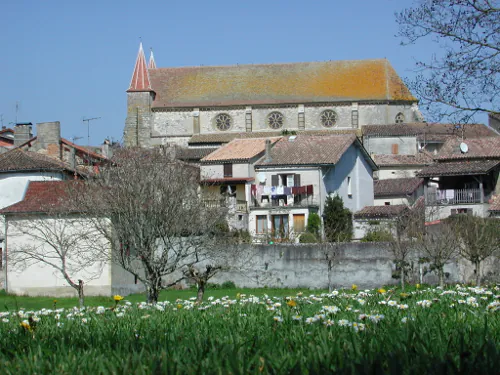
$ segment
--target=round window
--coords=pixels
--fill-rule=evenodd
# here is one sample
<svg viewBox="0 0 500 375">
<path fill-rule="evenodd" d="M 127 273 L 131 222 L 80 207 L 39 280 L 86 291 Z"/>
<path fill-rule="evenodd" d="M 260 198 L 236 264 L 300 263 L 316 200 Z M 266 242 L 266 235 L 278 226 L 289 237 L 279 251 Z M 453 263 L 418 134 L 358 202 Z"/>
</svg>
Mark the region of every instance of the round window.
<svg viewBox="0 0 500 375">
<path fill-rule="evenodd" d="M 273 129 L 278 129 L 282 127 L 284 122 L 284 118 L 282 114 L 279 112 L 273 112 L 269 114 L 267 119 L 269 127 Z"/>
<path fill-rule="evenodd" d="M 404 123 L 405 119 L 404 114 L 402 113 L 398 113 L 395 118 L 395 123 Z"/>
<path fill-rule="evenodd" d="M 326 110 L 321 113 L 320 117 L 321 123 L 323 126 L 328 128 L 332 127 L 336 124 L 337 120 L 337 113 L 332 110 Z"/>
<path fill-rule="evenodd" d="M 225 131 L 230 129 L 232 120 L 231 121 L 231 117 L 227 114 L 223 113 L 222 114 L 218 114 L 215 119 L 215 124 L 217 129 L 221 131 Z"/>
</svg>

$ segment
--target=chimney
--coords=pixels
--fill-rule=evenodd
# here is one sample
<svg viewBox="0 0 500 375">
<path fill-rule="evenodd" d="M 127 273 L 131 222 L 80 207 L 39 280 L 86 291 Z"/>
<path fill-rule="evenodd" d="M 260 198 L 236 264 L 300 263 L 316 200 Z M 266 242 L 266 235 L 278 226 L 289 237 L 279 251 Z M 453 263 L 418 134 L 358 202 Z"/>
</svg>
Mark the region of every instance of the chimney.
<svg viewBox="0 0 500 375">
<path fill-rule="evenodd" d="M 271 154 L 271 141 L 270 139 L 266 139 L 265 144 L 265 162 L 270 162 L 272 161 Z"/>
<path fill-rule="evenodd" d="M 60 124 L 59 120 L 54 122 L 46 122 L 37 124 L 37 142 L 39 145 L 40 149 L 45 149 L 49 155 L 58 155 L 60 152 L 60 143 L 61 139 Z"/>
<path fill-rule="evenodd" d="M 102 155 L 108 158 L 111 158 L 113 155 L 113 153 L 111 145 L 109 140 L 107 139 L 105 139 L 103 144 L 101 146 L 101 151 Z"/>
<path fill-rule="evenodd" d="M 32 123 L 19 123 L 15 125 L 14 130 L 14 146 L 16 147 L 28 141 L 32 138 L 33 138 L 32 131 Z"/>
</svg>

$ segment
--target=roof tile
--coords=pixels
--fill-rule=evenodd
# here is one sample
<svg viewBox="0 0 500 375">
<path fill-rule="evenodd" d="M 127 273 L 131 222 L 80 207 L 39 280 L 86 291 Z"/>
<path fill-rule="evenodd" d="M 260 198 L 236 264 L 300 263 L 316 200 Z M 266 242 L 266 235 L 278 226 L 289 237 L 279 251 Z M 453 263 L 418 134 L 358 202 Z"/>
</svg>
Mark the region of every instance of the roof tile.
<svg viewBox="0 0 500 375">
<path fill-rule="evenodd" d="M 500 158 L 500 137 L 479 138 L 469 139 L 463 141 L 468 146 L 468 151 L 465 153 L 461 151 L 460 146 L 462 142 L 461 138 L 455 138 L 448 139 L 442 147 L 436 158 L 438 160 L 452 160 L 475 159 L 487 159 Z"/>
<path fill-rule="evenodd" d="M 64 170 L 73 172 L 75 170 L 59 160 L 50 157 L 36 152 L 26 151 L 19 149 L 15 149 L 0 155 L 0 172 L 19 171 L 49 170 L 55 170 L 62 171 Z"/>
<path fill-rule="evenodd" d="M 441 161 L 428 166 L 417 173 L 417 176 L 422 177 L 453 176 L 468 175 L 477 175 L 486 174 L 498 166 L 500 166 L 500 159 L 492 160 L 476 160 L 454 161 Z"/>
<path fill-rule="evenodd" d="M 263 153 L 265 149 L 266 140 L 269 139 L 273 145 L 281 138 L 275 137 L 272 138 L 237 139 L 233 140 L 227 144 L 221 147 L 202 159 L 201 162 L 208 162 L 237 161 L 246 161 L 255 157 Z"/>
<path fill-rule="evenodd" d="M 405 123 L 403 124 L 373 125 L 363 125 L 362 132 L 364 137 L 377 136 L 418 136 L 418 139 L 432 141 L 444 141 L 451 136 L 462 136 L 462 128 L 464 132 L 463 136 L 466 139 L 470 138 L 493 137 L 500 136 L 494 130 L 482 124 L 456 124 L 434 123 Z"/>
<path fill-rule="evenodd" d="M 433 160 L 432 156 L 427 153 L 423 152 L 418 153 L 414 155 L 386 154 L 373 155 L 373 158 L 377 165 L 381 167 L 395 166 L 414 165 L 420 166 L 432 164 Z"/>
<path fill-rule="evenodd" d="M 355 213 L 354 216 L 355 219 L 368 219 L 389 218 L 393 218 L 399 215 L 404 211 L 409 208 L 405 205 L 383 205 L 381 206 L 366 206 L 361 210 Z"/>
</svg>

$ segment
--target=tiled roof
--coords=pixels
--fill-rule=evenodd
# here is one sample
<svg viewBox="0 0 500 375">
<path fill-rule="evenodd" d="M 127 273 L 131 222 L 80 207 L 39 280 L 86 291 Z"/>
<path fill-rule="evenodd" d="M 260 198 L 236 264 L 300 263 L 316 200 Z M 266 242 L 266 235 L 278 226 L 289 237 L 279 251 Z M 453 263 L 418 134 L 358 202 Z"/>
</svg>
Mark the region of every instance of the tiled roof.
<svg viewBox="0 0 500 375">
<path fill-rule="evenodd" d="M 372 219 L 389 218 L 393 218 L 399 215 L 403 212 L 409 208 L 405 205 L 383 205 L 381 206 L 366 206 L 361 210 L 355 213 L 354 216 L 355 219 Z"/>
<path fill-rule="evenodd" d="M 0 172 L 21 171 L 29 171 L 52 170 L 63 171 L 61 170 L 74 171 L 68 165 L 58 160 L 36 152 L 26 151 L 19 149 L 15 149 L 0 155 Z"/>
<path fill-rule="evenodd" d="M 221 132 L 206 134 L 201 134 L 193 135 L 188 142 L 190 145 L 203 144 L 216 144 L 227 143 L 234 139 L 260 138 L 271 137 L 279 137 L 283 135 L 281 131 L 262 131 L 258 132 Z M 317 136 L 326 135 L 351 134 L 362 135 L 358 129 L 332 129 L 330 130 L 294 130 L 296 134 L 317 135 Z"/>
<path fill-rule="evenodd" d="M 488 211 L 500 212 L 500 195 L 495 195 L 490 199 L 489 203 L 490 205 Z"/>
<path fill-rule="evenodd" d="M 294 138 L 290 137 L 284 137 L 274 145 L 271 150 L 271 160 L 266 162 L 265 157 L 261 158 L 256 165 L 261 166 L 296 165 L 333 165 L 337 163 L 345 152 L 358 138 L 354 135 L 341 135 L 319 136 L 298 135 Z"/>
<path fill-rule="evenodd" d="M 267 139 L 271 140 L 271 144 L 274 144 L 281 138 L 277 137 L 271 138 L 263 138 L 241 139 L 235 139 L 218 149 L 201 160 L 202 163 L 209 163 L 227 161 L 247 161 L 261 154 L 265 151 L 265 144 Z"/>
<path fill-rule="evenodd" d="M 377 165 L 381 167 L 396 166 L 415 165 L 419 166 L 432 164 L 433 160 L 432 156 L 424 152 L 420 152 L 414 155 L 384 154 L 373 155 L 373 158 Z"/>
<path fill-rule="evenodd" d="M 413 194 L 419 186 L 423 184 L 423 178 L 397 178 L 393 179 L 374 180 L 374 196 L 377 197 L 400 196 L 404 196 Z"/>
<path fill-rule="evenodd" d="M 137 91 L 151 91 L 151 87 L 149 75 L 145 57 L 143 49 L 142 43 L 140 43 L 139 50 L 134 69 L 128 92 Z"/>
<path fill-rule="evenodd" d="M 417 173 L 417 176 L 424 177 L 450 176 L 473 175 L 487 174 L 492 170 L 500 165 L 500 157 L 499 159 L 487 160 L 477 160 L 455 161 L 441 161 L 428 166 Z"/>
<path fill-rule="evenodd" d="M 464 154 L 460 149 L 460 145 L 462 142 L 461 138 L 456 138 L 448 139 L 442 147 L 439 153 L 435 159 L 440 160 L 487 159 L 500 158 L 500 137 L 491 137 L 485 138 L 467 139 L 463 141 L 468 147 L 468 151 Z"/>
<path fill-rule="evenodd" d="M 186 161 L 198 161 L 204 157 L 218 149 L 214 147 L 208 147 L 206 148 L 181 148 L 176 151 L 176 158 Z"/>
<path fill-rule="evenodd" d="M 245 65 L 184 67 L 151 69 L 149 73 L 152 87 L 156 94 L 152 107 L 165 107 L 192 107 L 292 103 L 306 103 L 375 100 L 394 100 L 416 102 L 415 98 L 386 59 L 364 60 Z"/>
<path fill-rule="evenodd" d="M 61 138 L 61 142 L 66 145 L 72 147 L 77 151 L 78 151 L 83 154 L 89 155 L 93 158 L 103 160 L 107 159 L 104 155 L 94 152 L 85 147 L 80 146 L 75 144 L 64 138 Z"/>
<path fill-rule="evenodd" d="M 406 123 L 404 124 L 376 125 L 366 125 L 362 126 L 362 132 L 364 137 L 377 136 L 418 136 L 418 139 L 430 141 L 444 141 L 451 136 L 462 136 L 462 126 L 464 131 L 464 139 L 472 138 L 491 137 L 499 136 L 494 130 L 482 124 L 463 124 L 423 123 Z"/>
<path fill-rule="evenodd" d="M 68 198 L 68 184 L 73 183 L 72 181 L 30 181 L 28 185 L 24 199 L 19 202 L 0 210 L 0 214 L 40 213 L 44 212 L 55 212 L 68 211 L 75 212 L 75 209 L 70 209 L 70 206 Z"/>
</svg>

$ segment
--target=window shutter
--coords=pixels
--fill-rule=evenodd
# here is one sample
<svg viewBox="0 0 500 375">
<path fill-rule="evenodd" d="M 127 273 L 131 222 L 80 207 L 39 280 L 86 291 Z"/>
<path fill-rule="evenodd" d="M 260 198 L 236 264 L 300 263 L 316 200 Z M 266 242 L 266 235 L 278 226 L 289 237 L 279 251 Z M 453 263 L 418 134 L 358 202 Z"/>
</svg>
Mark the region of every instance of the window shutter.
<svg viewBox="0 0 500 375">
<path fill-rule="evenodd" d="M 392 144 L 392 154 L 398 154 L 399 152 L 399 148 L 398 146 L 400 145 L 396 144 Z"/>
<path fill-rule="evenodd" d="M 279 186 L 279 175 L 272 175 L 271 178 L 271 185 L 274 186 Z"/>
<path fill-rule="evenodd" d="M 224 172 L 224 177 L 232 177 L 233 175 L 233 165 L 231 164 L 224 164 L 223 167 L 224 169 L 223 174 Z"/>
<path fill-rule="evenodd" d="M 300 174 L 295 174 L 294 177 L 294 185 L 295 187 L 299 187 L 301 186 L 300 179 Z"/>
</svg>

